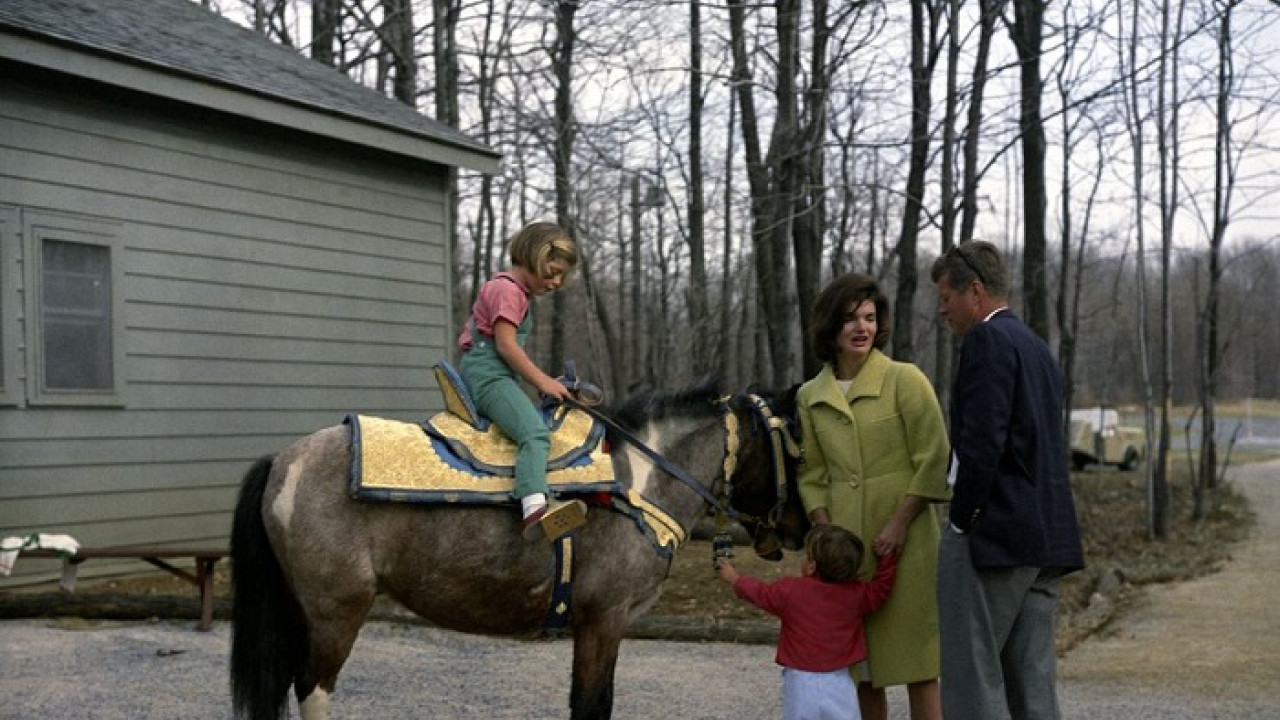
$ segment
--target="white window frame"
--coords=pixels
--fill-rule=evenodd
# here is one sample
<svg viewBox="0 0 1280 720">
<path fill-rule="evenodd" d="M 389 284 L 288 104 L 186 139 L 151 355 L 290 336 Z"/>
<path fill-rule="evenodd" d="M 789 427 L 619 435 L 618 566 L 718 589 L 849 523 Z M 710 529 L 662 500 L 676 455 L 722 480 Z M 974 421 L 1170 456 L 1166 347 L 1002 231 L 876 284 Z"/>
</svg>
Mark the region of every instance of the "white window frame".
<svg viewBox="0 0 1280 720">
<path fill-rule="evenodd" d="M 27 210 L 22 213 L 26 276 L 27 359 L 27 403 L 34 406 L 92 406 L 121 407 L 125 405 L 124 341 L 125 337 L 122 250 L 117 226 L 105 221 Z M 45 382 L 43 293 L 43 244 L 46 240 L 99 246 L 107 248 L 111 286 L 110 299 L 112 358 L 112 388 L 99 390 L 73 389 L 48 389 Z"/>
</svg>

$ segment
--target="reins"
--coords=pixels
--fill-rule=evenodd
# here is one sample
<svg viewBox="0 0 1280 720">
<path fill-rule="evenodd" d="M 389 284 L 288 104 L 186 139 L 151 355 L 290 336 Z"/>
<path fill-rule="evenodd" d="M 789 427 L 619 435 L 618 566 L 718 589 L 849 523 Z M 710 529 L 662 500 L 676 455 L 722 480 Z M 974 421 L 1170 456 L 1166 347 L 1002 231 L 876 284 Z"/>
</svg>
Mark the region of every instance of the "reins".
<svg viewBox="0 0 1280 720">
<path fill-rule="evenodd" d="M 576 399 L 566 399 L 564 403 L 582 411 L 602 423 L 638 450 L 664 471 L 694 491 L 717 511 L 737 520 L 741 515 L 726 502 L 716 497 L 686 472 L 649 447 L 636 436 L 593 407 Z M 722 404 L 723 411 L 727 413 L 731 412 L 726 404 Z"/>
<path fill-rule="evenodd" d="M 717 401 L 725 418 L 726 442 L 723 470 L 725 480 L 723 498 L 718 498 L 683 470 L 649 447 L 633 434 L 593 407 L 599 403 L 572 398 L 564 402 L 586 413 L 603 424 L 638 450 L 664 471 L 694 491 L 717 512 L 717 524 L 723 533 L 725 517 L 738 521 L 745 519 L 754 520 L 769 530 L 776 527 L 787 500 L 786 456 L 798 458 L 802 451 L 789 429 L 785 418 L 775 415 L 764 398 L 752 392 L 744 396 L 727 396 Z M 736 468 L 737 454 L 741 444 L 737 419 L 730 405 L 736 397 L 745 399 L 769 436 L 770 459 L 775 483 L 775 502 L 765 517 L 761 518 L 741 512 L 731 506 L 732 480 Z"/>
</svg>

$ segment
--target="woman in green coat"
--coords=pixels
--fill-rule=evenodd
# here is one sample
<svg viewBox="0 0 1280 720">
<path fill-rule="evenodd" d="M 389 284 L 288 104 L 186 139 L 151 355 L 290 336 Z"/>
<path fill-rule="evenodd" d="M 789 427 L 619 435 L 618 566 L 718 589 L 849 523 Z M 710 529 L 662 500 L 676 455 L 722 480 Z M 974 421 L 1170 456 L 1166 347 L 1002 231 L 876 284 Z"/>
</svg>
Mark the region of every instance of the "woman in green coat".
<svg viewBox="0 0 1280 720">
<path fill-rule="evenodd" d="M 939 526 L 931 504 L 947 501 L 950 493 L 945 478 L 949 448 L 943 416 L 930 381 L 915 365 L 891 360 L 881 352 L 889 337 L 889 305 L 873 277 L 850 273 L 833 279 L 815 301 L 811 343 L 824 368 L 801 387 L 797 398 L 805 458 L 799 472 L 799 493 L 813 523 L 833 522 L 857 534 L 869 546 L 860 577 L 870 577 L 875 569 L 875 554 L 898 554 L 897 581 L 886 605 L 866 618 L 868 660 L 852 669 L 858 684 L 858 699 L 864 720 L 882 720 L 888 717 L 886 686 L 907 685 L 912 720 L 940 720 L 939 653 L 936 575 Z"/>
</svg>

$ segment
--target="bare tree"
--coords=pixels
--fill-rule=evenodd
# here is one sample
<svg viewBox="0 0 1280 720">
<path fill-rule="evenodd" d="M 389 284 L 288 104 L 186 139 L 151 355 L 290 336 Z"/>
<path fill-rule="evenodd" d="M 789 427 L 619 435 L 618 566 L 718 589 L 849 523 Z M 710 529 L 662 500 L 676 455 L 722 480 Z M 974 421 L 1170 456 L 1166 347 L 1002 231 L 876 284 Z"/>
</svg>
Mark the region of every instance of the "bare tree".
<svg viewBox="0 0 1280 720">
<path fill-rule="evenodd" d="M 573 93 L 572 82 L 577 32 L 574 21 L 580 3 L 576 0 L 556 0 L 554 5 L 555 19 L 555 37 L 551 55 L 551 61 L 555 81 L 553 157 L 556 217 L 560 225 L 572 235 L 576 235 L 575 218 L 571 212 L 573 205 L 573 186 L 571 172 L 576 129 L 573 112 Z M 565 293 L 554 293 L 550 361 L 551 368 L 561 368 L 566 356 L 566 322 L 567 302 Z"/>
<path fill-rule="evenodd" d="M 687 246 L 689 250 L 690 272 L 686 295 L 689 318 L 694 338 L 708 337 L 712 329 L 708 310 L 705 247 L 705 209 L 702 140 L 703 88 L 702 81 L 701 0 L 691 0 L 690 11 L 689 131 L 689 151 L 688 224 Z M 713 343 L 691 341 L 693 374 L 698 375 L 709 373 L 713 367 Z"/>
<path fill-rule="evenodd" d="M 1166 493 L 1169 483 L 1169 452 L 1171 444 L 1171 423 L 1174 384 L 1173 367 L 1173 349 L 1175 345 L 1171 296 L 1171 265 L 1178 198 L 1180 160 L 1179 127 L 1179 112 L 1181 105 L 1178 89 L 1178 63 L 1184 2 L 1178 2 L 1176 21 L 1171 21 L 1170 0 L 1162 0 L 1161 7 L 1160 53 L 1157 63 L 1157 96 L 1155 118 L 1158 164 L 1161 250 L 1161 339 L 1162 359 L 1160 415 L 1153 484 L 1157 494 Z M 1154 515 L 1154 534 L 1158 537 L 1167 536 L 1169 519 L 1166 512 Z M 1163 506 L 1168 501 L 1158 497 L 1157 506 Z"/>
<path fill-rule="evenodd" d="M 809 74 L 810 82 L 804 93 L 802 113 L 797 130 L 800 146 L 793 159 L 796 189 L 795 216 L 792 238 L 800 321 L 801 339 L 809 337 L 811 322 L 809 309 L 813 307 L 820 285 L 822 250 L 827 228 L 824 142 L 826 137 L 829 88 L 828 48 L 831 34 L 827 0 L 813 0 Z M 809 342 L 801 341 L 803 377 L 812 377 L 822 367 Z"/>
<path fill-rule="evenodd" d="M 1046 142 L 1041 108 L 1043 88 L 1040 70 L 1042 47 L 1043 19 L 1046 0 L 1012 0 L 1014 16 L 1010 31 L 1017 54 L 1020 71 L 1020 99 L 1019 126 L 1021 137 L 1023 175 L 1022 181 L 1023 203 L 1023 294 L 1027 324 L 1042 337 L 1049 340 L 1048 306 L 1046 217 L 1047 199 L 1045 175 Z"/>
<path fill-rule="evenodd" d="M 787 240 L 789 235 L 791 216 L 789 204 L 784 200 L 789 197 L 782 163 L 782 155 L 795 150 L 786 144 L 794 139 L 796 120 L 794 81 L 796 74 L 799 0 L 781 0 L 777 1 L 778 63 L 776 99 L 777 104 L 773 135 L 767 158 L 761 146 L 759 122 L 746 46 L 745 3 L 741 0 L 728 0 L 733 61 L 733 83 L 738 99 L 748 182 L 751 190 L 752 244 L 761 318 L 766 330 L 773 385 L 779 387 L 787 385 L 793 363 L 788 318 L 795 316 L 786 270 L 789 265 Z"/>
<path fill-rule="evenodd" d="M 399 102 L 417 108 L 417 72 L 418 68 L 415 39 L 416 35 L 412 0 L 383 0 L 384 6 L 381 30 L 384 52 L 380 55 L 379 66 L 380 87 L 385 87 L 388 77 L 393 95 Z"/>
<path fill-rule="evenodd" d="M 1218 60 L 1217 73 L 1214 156 L 1214 196 L 1208 258 L 1208 287 L 1203 316 L 1203 356 L 1200 379 L 1201 431 L 1199 472 L 1196 484 L 1194 511 L 1197 520 L 1205 513 L 1203 490 L 1216 487 L 1217 454 L 1216 427 L 1216 389 L 1219 364 L 1219 294 L 1221 286 L 1221 252 L 1231 215 L 1230 211 L 1236 173 L 1232 149 L 1232 108 L 1231 97 L 1234 90 L 1234 64 L 1231 27 L 1233 11 L 1238 3 L 1232 0 L 1215 4 L 1219 14 L 1217 40 Z"/>
<path fill-rule="evenodd" d="M 911 94 L 912 100 L 909 169 L 905 189 L 905 202 L 896 253 L 897 257 L 898 280 L 894 305 L 893 355 L 896 359 L 909 362 L 914 359 L 913 323 L 915 298 L 918 285 L 918 241 L 923 208 L 931 140 L 929 120 L 932 102 L 930 89 L 935 65 L 940 53 L 938 38 L 939 15 L 945 1 L 911 0 Z"/>
<path fill-rule="evenodd" d="M 450 127 L 458 128 L 460 121 L 459 94 L 459 77 L 460 73 L 456 30 L 461 9 L 459 0 L 433 0 L 433 52 L 435 89 L 434 93 L 436 118 Z M 458 230 L 458 170 L 450 167 L 447 181 L 445 207 L 445 232 L 447 245 L 454 259 L 451 265 L 451 288 L 459 287 L 462 275 Z"/>
<path fill-rule="evenodd" d="M 342 0 L 313 0 L 311 18 L 311 59 L 331 67 L 336 67 L 335 40 L 341 17 Z"/>
<path fill-rule="evenodd" d="M 1140 3 L 1133 3 L 1129 20 L 1129 28 L 1125 28 L 1125 18 L 1118 14 L 1119 37 L 1123 44 L 1118 53 L 1125 99 L 1126 125 L 1130 134 L 1130 145 L 1133 157 L 1134 217 L 1142 219 L 1145 207 L 1143 155 L 1146 119 L 1141 105 L 1142 89 L 1139 67 L 1140 27 Z M 1149 350 L 1150 345 L 1147 332 L 1149 306 L 1147 297 L 1145 225 L 1138 221 L 1133 228 L 1138 251 L 1136 261 L 1138 302 L 1137 335 L 1142 377 L 1142 391 L 1146 437 L 1145 457 L 1151 458 L 1154 426 L 1154 409 Z M 1168 489 L 1163 479 L 1155 475 L 1153 466 L 1149 461 L 1146 465 L 1148 508 L 1148 533 L 1155 538 L 1164 538 L 1167 530 Z"/>
</svg>

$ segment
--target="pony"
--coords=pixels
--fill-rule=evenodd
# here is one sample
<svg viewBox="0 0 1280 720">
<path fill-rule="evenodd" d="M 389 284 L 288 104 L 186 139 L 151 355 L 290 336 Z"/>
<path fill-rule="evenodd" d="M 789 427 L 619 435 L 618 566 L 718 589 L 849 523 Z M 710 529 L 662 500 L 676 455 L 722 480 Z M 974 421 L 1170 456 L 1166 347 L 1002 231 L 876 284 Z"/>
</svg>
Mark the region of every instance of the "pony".
<svg viewBox="0 0 1280 720">
<path fill-rule="evenodd" d="M 287 713 L 289 688 L 294 690 L 302 720 L 325 720 L 339 674 L 378 593 L 383 593 L 437 626 L 463 632 L 522 638 L 543 637 L 558 572 L 553 543 L 523 541 L 517 513 L 505 505 L 375 503 L 350 498 L 347 487 L 354 454 L 348 427 L 339 425 L 322 429 L 257 462 L 246 472 L 235 507 L 231 543 L 234 595 L 230 673 L 235 716 L 259 720 L 275 720 Z M 598 417 L 606 420 L 614 478 L 690 530 L 713 509 L 734 516 L 752 535 L 758 552 L 779 559 L 782 547 L 799 550 L 808 523 L 795 490 L 794 432 L 779 420 L 795 407 L 776 414 L 762 394 L 722 397 L 711 381 L 673 393 L 645 393 Z M 656 601 L 671 564 L 628 514 L 593 504 L 586 525 L 574 531 L 571 560 L 572 586 L 566 625 L 573 644 L 569 707 L 571 720 L 595 720 L 612 717 L 615 665 L 627 625 Z M 794 403 L 793 392 L 773 402 Z"/>
</svg>

